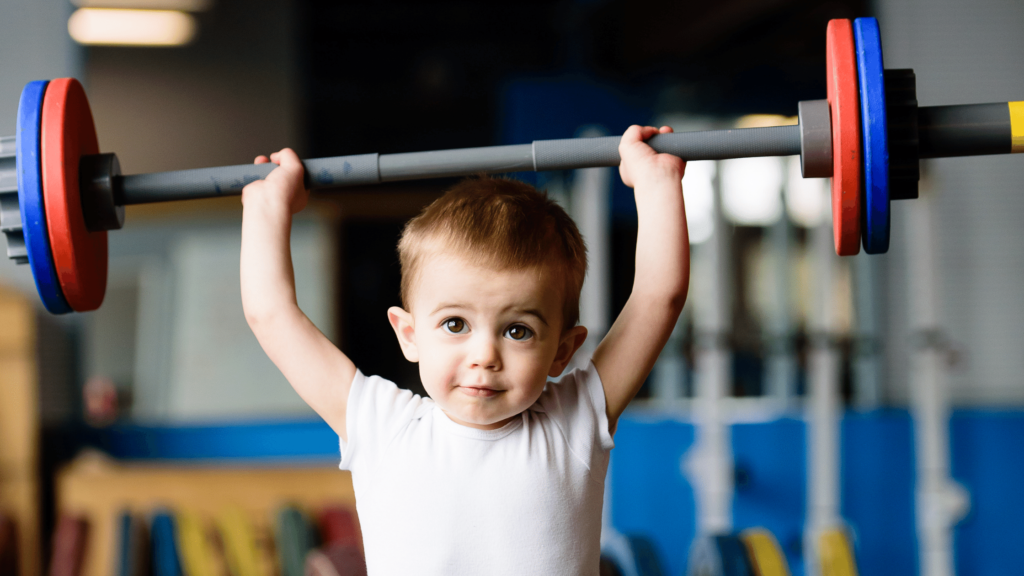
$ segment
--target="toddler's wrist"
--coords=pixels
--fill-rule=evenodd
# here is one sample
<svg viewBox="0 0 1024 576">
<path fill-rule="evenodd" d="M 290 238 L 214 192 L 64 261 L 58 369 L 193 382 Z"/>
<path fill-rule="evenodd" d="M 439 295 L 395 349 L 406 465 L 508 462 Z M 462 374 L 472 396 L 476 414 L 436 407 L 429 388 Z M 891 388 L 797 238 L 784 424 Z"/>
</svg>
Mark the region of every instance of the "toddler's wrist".
<svg viewBox="0 0 1024 576">
<path fill-rule="evenodd" d="M 271 194 L 247 194 L 243 196 L 243 212 L 251 214 L 260 214 L 268 216 L 287 217 L 291 216 L 290 202 L 285 198 Z"/>
</svg>

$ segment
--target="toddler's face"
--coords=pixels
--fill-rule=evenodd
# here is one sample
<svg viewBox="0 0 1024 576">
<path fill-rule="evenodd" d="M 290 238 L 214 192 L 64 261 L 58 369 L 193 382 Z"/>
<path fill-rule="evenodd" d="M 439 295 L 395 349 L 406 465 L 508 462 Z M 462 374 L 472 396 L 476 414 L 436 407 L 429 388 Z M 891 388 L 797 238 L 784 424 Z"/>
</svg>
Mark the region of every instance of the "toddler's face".
<svg viewBox="0 0 1024 576">
<path fill-rule="evenodd" d="M 452 255 L 435 255 L 423 263 L 410 295 L 409 311 L 391 307 L 389 317 L 407 359 L 418 363 L 423 384 L 428 394 L 454 422 L 483 430 L 499 428 L 539 399 L 548 376 L 560 375 L 587 334 L 583 326 L 562 331 L 563 283 L 552 266 L 543 266 L 517 271 L 480 267 Z"/>
</svg>

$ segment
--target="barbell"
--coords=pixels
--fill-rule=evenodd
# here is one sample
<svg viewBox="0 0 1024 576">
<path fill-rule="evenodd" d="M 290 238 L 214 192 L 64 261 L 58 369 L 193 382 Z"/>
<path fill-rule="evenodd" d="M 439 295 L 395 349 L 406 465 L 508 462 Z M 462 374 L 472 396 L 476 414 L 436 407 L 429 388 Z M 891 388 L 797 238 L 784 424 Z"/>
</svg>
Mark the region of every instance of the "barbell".
<svg viewBox="0 0 1024 576">
<path fill-rule="evenodd" d="M 647 141 L 655 150 L 691 160 L 800 155 L 803 177 L 830 178 L 835 248 L 840 256 L 857 254 L 862 244 L 869 255 L 888 251 L 891 201 L 918 197 L 919 159 L 1024 152 L 1024 102 L 917 107 L 915 74 L 911 69 L 884 70 L 879 29 L 875 18 L 831 19 L 826 30 L 827 99 L 798 102 L 798 125 L 660 134 Z M 275 166 L 254 164 L 123 176 L 115 153 L 100 153 L 88 100 L 79 82 L 72 78 L 29 82 L 20 96 L 16 137 L 0 138 L 0 230 L 6 235 L 8 258 L 29 264 L 44 307 L 54 314 L 95 310 L 102 304 L 107 277 L 107 232 L 123 227 L 125 205 L 237 195 L 247 183 L 264 178 Z M 618 166 L 618 137 L 541 140 L 526 144 L 394 154 L 366 154 L 304 160 L 306 185 L 311 190 L 407 180 L 480 174 Z"/>
</svg>

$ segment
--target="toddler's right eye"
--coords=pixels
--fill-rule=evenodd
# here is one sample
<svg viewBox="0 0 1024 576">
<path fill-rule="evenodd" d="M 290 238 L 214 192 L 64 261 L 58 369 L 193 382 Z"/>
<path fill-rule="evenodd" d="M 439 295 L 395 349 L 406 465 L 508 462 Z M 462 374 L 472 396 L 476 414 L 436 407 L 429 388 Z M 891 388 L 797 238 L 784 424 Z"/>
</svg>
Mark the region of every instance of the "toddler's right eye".
<svg viewBox="0 0 1024 576">
<path fill-rule="evenodd" d="M 465 321 L 460 318 L 449 318 L 442 323 L 442 326 L 446 332 L 454 334 L 461 334 L 465 332 L 467 328 Z"/>
</svg>

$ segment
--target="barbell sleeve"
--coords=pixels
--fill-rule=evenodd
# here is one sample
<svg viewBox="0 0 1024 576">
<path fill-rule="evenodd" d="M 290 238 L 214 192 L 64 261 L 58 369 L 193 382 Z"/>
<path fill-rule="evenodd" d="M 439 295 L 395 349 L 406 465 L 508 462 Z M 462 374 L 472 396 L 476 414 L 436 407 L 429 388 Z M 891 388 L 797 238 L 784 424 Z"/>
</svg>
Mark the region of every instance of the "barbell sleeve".
<svg viewBox="0 0 1024 576">
<path fill-rule="evenodd" d="M 1015 153 L 1024 151 L 1024 102 L 1001 102 L 997 103 L 925 107 L 918 110 L 918 131 L 920 158 L 936 158 Z"/>
<path fill-rule="evenodd" d="M 429 178 L 454 177 L 485 173 L 502 173 L 524 171 L 565 170 L 619 165 L 618 136 L 535 141 L 530 144 L 391 154 L 369 154 L 305 160 L 307 186 L 310 190 Z M 114 198 L 120 206 L 176 200 L 196 199 L 240 194 L 246 184 L 266 177 L 275 166 L 271 164 L 241 165 L 114 177 Z M 715 160 L 750 157 L 799 155 L 801 151 L 800 126 L 787 126 L 688 132 L 656 135 L 647 141 L 656 151 L 675 155 L 688 160 Z"/>
</svg>

